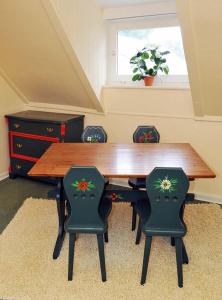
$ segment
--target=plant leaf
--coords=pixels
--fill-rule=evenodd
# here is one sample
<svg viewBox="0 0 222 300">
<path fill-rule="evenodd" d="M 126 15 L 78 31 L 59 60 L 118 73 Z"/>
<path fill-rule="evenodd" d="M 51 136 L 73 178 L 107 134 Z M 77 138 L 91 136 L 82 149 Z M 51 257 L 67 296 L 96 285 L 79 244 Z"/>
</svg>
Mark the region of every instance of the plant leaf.
<svg viewBox="0 0 222 300">
<path fill-rule="evenodd" d="M 148 74 L 151 76 L 154 76 L 153 73 L 154 75 L 154 71 L 153 68 L 151 68 L 148 70 Z"/>
<path fill-rule="evenodd" d="M 169 67 L 167 66 L 165 66 L 162 71 L 166 74 L 170 73 L 169 72 Z"/>
<path fill-rule="evenodd" d="M 143 52 L 141 56 L 141 57 L 143 60 L 148 59 L 149 59 L 149 55 L 148 52 Z"/>
<path fill-rule="evenodd" d="M 136 74 L 132 77 L 132 81 L 138 81 L 136 80 L 140 81 L 142 78 L 140 77 L 143 77 L 139 74 Z"/>
<path fill-rule="evenodd" d="M 131 56 L 130 63 L 135 64 L 136 62 L 135 61 L 137 58 L 137 56 L 133 56 L 132 58 Z"/>
<path fill-rule="evenodd" d="M 146 62 L 144 60 L 140 60 L 142 61 L 139 61 L 138 66 L 144 70 L 147 70 Z"/>
</svg>

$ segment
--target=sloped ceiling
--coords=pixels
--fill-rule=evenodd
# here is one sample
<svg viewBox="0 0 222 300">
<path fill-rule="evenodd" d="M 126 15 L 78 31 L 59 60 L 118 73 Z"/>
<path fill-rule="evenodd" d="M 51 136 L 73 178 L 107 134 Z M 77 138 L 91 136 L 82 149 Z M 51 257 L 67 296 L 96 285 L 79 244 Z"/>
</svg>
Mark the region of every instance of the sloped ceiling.
<svg viewBox="0 0 222 300">
<path fill-rule="evenodd" d="M 158 2 L 169 1 L 167 0 L 97 0 L 99 4 L 103 7 L 110 7 L 123 6 L 136 5 L 141 4 L 145 4 L 153 2 Z"/>
<path fill-rule="evenodd" d="M 222 21 L 221 13 L 222 11 L 222 0 L 203 0 L 205 1 L 197 0 L 177 0 L 177 6 L 178 16 L 180 20 L 189 74 L 191 88 L 195 111 L 196 115 L 202 116 L 205 115 L 209 115 L 222 116 L 222 103 L 221 99 L 222 91 L 222 59 L 221 55 L 222 51 L 222 37 L 221 39 Z"/>
<path fill-rule="evenodd" d="M 59 104 L 102 111 L 102 106 L 91 85 L 65 33 L 49 0 L 0 0 L 0 71 L 11 83 L 28 102 L 37 103 Z M 211 115 L 222 116 L 222 103 L 221 99 L 222 91 L 221 75 L 222 71 L 222 41 L 221 37 L 222 21 L 221 15 L 222 5 L 222 0 L 204 0 L 204 6 L 202 0 L 177 0 L 177 9 L 182 31 L 186 57 L 188 66 L 192 95 L 196 116 Z M 117 1 L 111 0 L 112 4 Z"/>
<path fill-rule="evenodd" d="M 49 5 L 47 11 L 43 3 L 48 1 L 34 0 L 21 0 L 17 1 L 11 0 L 1 0 L 0 5 L 0 67 L 13 84 L 28 101 L 53 104 L 60 104 L 87 108 L 91 109 L 102 110 L 101 105 L 90 85 L 73 50 L 69 44 L 67 39 L 61 28 L 57 31 L 49 15 Z M 53 12 L 53 7 L 50 13 L 52 17 Z M 55 23 L 56 18 L 54 14 L 54 21 Z M 57 30 L 59 25 L 57 24 Z"/>
</svg>

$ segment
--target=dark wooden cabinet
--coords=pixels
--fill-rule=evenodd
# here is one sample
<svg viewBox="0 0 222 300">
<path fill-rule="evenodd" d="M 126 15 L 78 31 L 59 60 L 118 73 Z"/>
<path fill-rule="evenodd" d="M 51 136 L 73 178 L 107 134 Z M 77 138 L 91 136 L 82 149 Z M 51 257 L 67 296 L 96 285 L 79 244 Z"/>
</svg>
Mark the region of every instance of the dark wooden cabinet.
<svg viewBox="0 0 222 300">
<path fill-rule="evenodd" d="M 33 111 L 23 111 L 15 114 L 5 115 L 8 121 L 9 135 L 10 163 L 9 172 L 9 177 L 14 179 L 17 175 L 28 176 L 27 174 L 32 167 L 50 145 L 51 143 L 70 142 L 81 142 L 81 137 L 84 127 L 84 115 L 77 115 L 56 113 Z M 44 178 L 45 181 L 56 183 L 56 178 Z"/>
</svg>

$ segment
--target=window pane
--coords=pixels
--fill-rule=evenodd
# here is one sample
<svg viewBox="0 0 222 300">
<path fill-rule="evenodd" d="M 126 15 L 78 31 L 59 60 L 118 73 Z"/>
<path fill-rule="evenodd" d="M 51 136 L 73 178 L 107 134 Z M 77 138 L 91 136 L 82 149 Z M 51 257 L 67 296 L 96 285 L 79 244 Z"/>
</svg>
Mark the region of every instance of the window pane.
<svg viewBox="0 0 222 300">
<path fill-rule="evenodd" d="M 149 47 L 152 46 L 159 46 L 159 50 L 163 51 L 167 50 L 171 52 L 164 58 L 168 59 L 166 64 L 169 66 L 169 75 L 187 75 L 187 68 L 184 53 L 182 41 L 181 32 L 179 26 L 173 27 L 165 27 L 144 29 L 124 30 L 118 32 L 118 52 L 117 59 L 118 66 L 117 70 L 119 75 L 132 75 L 132 67 L 129 62 L 130 58 L 134 55 L 145 46 Z"/>
</svg>

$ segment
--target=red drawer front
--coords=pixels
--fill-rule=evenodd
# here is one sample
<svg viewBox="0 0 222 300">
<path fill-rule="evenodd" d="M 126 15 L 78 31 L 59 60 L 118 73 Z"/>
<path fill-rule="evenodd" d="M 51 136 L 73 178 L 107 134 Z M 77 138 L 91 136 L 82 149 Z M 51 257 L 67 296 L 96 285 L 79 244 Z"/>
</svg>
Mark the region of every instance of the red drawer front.
<svg viewBox="0 0 222 300">
<path fill-rule="evenodd" d="M 33 135 L 19 132 L 9 132 L 10 142 L 10 156 L 14 158 L 17 158 L 31 161 L 36 162 L 43 154 L 53 142 L 59 142 L 59 138 L 46 137 L 46 136 Z"/>
</svg>

